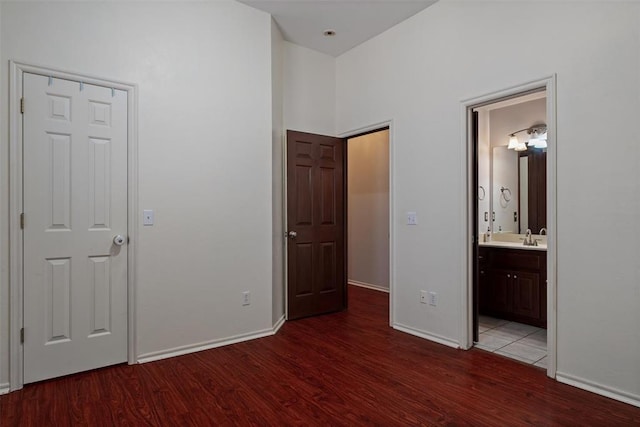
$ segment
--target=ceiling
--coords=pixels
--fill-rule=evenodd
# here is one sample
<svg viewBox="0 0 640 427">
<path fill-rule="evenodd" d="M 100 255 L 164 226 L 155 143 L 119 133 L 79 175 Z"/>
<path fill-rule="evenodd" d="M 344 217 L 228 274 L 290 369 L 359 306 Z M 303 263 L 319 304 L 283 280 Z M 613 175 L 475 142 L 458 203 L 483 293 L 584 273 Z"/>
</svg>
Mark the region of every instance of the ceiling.
<svg viewBox="0 0 640 427">
<path fill-rule="evenodd" d="M 285 40 L 335 57 L 377 35 L 435 3 L 438 0 L 246 0 L 237 0 L 243 3 L 271 14 L 283 33 Z M 336 35 L 331 37 L 324 36 L 324 30 L 335 30 Z"/>
</svg>

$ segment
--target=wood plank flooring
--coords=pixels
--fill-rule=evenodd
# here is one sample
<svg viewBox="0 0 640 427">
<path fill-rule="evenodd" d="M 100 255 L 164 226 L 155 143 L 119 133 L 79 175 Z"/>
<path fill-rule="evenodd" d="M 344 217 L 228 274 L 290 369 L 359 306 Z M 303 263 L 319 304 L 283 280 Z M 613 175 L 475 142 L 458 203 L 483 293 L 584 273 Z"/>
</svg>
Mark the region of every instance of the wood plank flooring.
<svg viewBox="0 0 640 427">
<path fill-rule="evenodd" d="M 371 290 L 349 287 L 349 311 L 286 323 L 276 336 L 142 365 L 112 367 L 30 385 L 20 391 L 0 396 L 0 422 L 1 426 L 166 426 L 287 425 L 310 426 L 320 425 L 345 426 L 463 425 L 486 426 L 553 425 L 625 426 L 640 425 L 640 409 L 547 379 L 543 370 L 479 350 L 460 351 L 392 330 L 388 325 L 388 295 Z"/>
</svg>

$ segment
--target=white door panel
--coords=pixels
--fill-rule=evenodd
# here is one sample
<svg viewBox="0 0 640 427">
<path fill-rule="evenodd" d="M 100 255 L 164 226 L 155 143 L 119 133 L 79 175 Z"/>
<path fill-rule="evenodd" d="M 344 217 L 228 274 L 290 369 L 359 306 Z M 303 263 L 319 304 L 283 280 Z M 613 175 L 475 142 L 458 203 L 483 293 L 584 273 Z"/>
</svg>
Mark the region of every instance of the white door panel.
<svg viewBox="0 0 640 427">
<path fill-rule="evenodd" d="M 66 80 L 25 73 L 23 83 L 25 110 L 23 117 L 24 151 L 24 210 L 25 218 L 24 241 L 24 383 L 32 382 L 127 361 L 127 246 L 113 245 L 113 237 L 118 234 L 127 236 L 127 92 Z"/>
</svg>

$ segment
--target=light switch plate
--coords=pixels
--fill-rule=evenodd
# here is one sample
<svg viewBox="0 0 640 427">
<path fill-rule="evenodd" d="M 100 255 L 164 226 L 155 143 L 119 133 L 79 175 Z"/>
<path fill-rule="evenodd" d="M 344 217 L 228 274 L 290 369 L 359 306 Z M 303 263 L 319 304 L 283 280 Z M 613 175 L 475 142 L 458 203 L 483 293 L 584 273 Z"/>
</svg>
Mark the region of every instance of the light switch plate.
<svg viewBox="0 0 640 427">
<path fill-rule="evenodd" d="M 154 211 L 152 210 L 143 210 L 143 225 L 148 226 L 150 226 L 154 224 Z"/>
<path fill-rule="evenodd" d="M 407 225 L 417 225 L 417 213 L 415 212 L 407 212 Z"/>
</svg>

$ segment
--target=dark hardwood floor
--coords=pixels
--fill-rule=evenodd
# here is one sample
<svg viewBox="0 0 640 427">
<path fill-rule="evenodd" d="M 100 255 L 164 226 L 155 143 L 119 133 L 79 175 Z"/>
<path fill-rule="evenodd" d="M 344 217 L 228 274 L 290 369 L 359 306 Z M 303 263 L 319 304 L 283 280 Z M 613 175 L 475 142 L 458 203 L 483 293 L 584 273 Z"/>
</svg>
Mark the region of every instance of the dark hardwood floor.
<svg viewBox="0 0 640 427">
<path fill-rule="evenodd" d="M 459 351 L 396 331 L 388 326 L 388 295 L 379 292 L 349 287 L 349 311 L 286 323 L 276 336 L 142 365 L 112 367 L 30 385 L 19 391 L 0 397 L 0 426 L 66 426 L 70 425 L 117 426 L 301 425 L 305 426 L 324 425 L 485 425 L 490 426 L 547 425 L 631 426 L 640 424 L 640 409 L 547 379 L 543 370 L 479 350 Z"/>
</svg>

